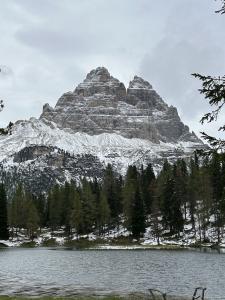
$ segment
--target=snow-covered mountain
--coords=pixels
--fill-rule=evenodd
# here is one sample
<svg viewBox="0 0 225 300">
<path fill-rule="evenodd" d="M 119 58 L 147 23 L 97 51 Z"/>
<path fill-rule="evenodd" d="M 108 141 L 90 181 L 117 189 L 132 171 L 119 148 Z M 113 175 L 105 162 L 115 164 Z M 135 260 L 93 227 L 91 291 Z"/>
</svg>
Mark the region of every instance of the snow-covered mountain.
<svg viewBox="0 0 225 300">
<path fill-rule="evenodd" d="M 108 163 L 113 164 L 117 171 L 123 174 L 129 164 L 144 165 L 151 162 L 155 169 L 159 169 L 165 158 L 173 161 L 180 157 L 188 157 L 195 149 L 204 147 L 202 141 L 182 123 L 175 108 L 166 104 L 148 82 L 137 76 L 130 82 L 128 89 L 121 82 L 110 75 L 107 69 L 101 67 L 91 71 L 83 82 L 77 86 L 74 92 L 65 93 L 58 101 L 54 109 L 45 103 L 40 119 L 31 118 L 27 121 L 17 121 L 8 135 L 0 136 L 0 149 L 1 175 L 5 182 L 11 183 L 17 180 L 22 181 L 31 189 L 35 181 L 40 185 L 44 181 L 44 189 L 47 189 L 56 183 L 61 183 L 67 180 L 76 179 L 80 176 L 101 177 L 103 167 Z"/>
<path fill-rule="evenodd" d="M 102 67 L 91 71 L 87 76 L 83 83 L 79 84 L 73 92 L 65 93 L 58 101 L 54 109 L 47 104 L 44 107 L 41 119 L 55 122 L 60 129 L 70 128 L 74 132 L 84 132 L 91 135 L 95 135 L 103 133 L 114 133 L 127 138 L 136 138 L 148 140 L 158 144 L 161 142 L 177 143 L 181 141 L 188 141 L 197 143 L 201 143 L 194 133 L 189 133 L 189 128 L 182 123 L 178 115 L 176 107 L 171 106 L 169 107 L 160 97 L 148 82 L 137 76 L 131 81 L 127 90 L 123 84 L 109 74 L 108 70 Z"/>
</svg>

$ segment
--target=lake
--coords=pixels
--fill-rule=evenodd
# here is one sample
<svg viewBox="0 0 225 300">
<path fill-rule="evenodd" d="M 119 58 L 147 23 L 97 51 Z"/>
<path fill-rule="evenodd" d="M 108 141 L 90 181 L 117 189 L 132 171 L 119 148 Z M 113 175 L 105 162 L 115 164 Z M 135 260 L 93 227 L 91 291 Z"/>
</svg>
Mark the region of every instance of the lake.
<svg viewBox="0 0 225 300">
<path fill-rule="evenodd" d="M 68 250 L 43 248 L 27 249 L 13 249 L 0 249 L 0 294 L 9 295 L 26 295 L 30 296 L 41 295 L 74 295 L 78 293 L 93 294 L 101 295 L 110 293 L 125 294 L 132 292 L 146 292 L 148 288 L 157 288 L 175 295 L 184 295 L 191 296 L 196 286 L 207 287 L 207 299 L 225 299 L 225 254 L 219 254 L 215 252 L 207 253 L 196 251 L 187 250 L 177 251 L 154 250 Z"/>
</svg>

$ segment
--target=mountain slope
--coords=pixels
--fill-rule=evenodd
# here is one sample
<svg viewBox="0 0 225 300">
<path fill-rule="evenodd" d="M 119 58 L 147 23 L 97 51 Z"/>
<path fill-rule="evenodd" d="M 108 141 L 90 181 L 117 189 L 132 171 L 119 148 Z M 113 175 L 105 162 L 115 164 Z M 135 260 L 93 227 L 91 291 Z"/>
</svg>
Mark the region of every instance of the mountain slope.
<svg viewBox="0 0 225 300">
<path fill-rule="evenodd" d="M 35 181 L 41 185 L 41 178 L 46 178 L 43 190 L 47 190 L 56 183 L 60 184 L 68 180 L 76 180 L 81 176 L 97 177 L 101 178 L 104 164 L 111 163 L 119 173 L 124 174 L 128 165 L 133 164 L 138 165 L 152 163 L 156 171 L 160 168 L 165 158 L 173 161 L 180 157 L 188 158 L 195 149 L 205 147 L 201 140 L 182 123 L 175 108 L 167 105 L 153 89 L 151 85 L 140 77 L 135 76 L 127 90 L 122 82 L 112 77 L 105 68 L 97 68 L 89 73 L 83 83 L 79 84 L 74 91 L 64 94 L 58 101 L 55 108 L 51 108 L 48 104 L 44 105 L 43 112 L 39 119 L 32 118 L 28 121 L 19 121 L 14 125 L 10 134 L 5 136 L 0 136 L 0 149 L 1 177 L 10 184 L 14 181 L 26 182 L 26 186 L 37 193 L 43 188 L 34 189 Z"/>
<path fill-rule="evenodd" d="M 58 101 L 54 109 L 47 104 L 44 107 L 41 119 L 55 122 L 59 128 L 69 128 L 76 132 L 84 132 L 93 135 L 104 133 L 116 133 L 128 138 L 140 138 L 149 140 L 155 143 L 164 142 L 192 141 L 193 142 L 201 143 L 194 133 L 189 133 L 189 128 L 182 123 L 178 115 L 176 108 L 167 105 L 153 89 L 151 85 L 139 77 L 135 76 L 132 82 L 131 81 L 127 90 L 123 84 L 109 74 L 108 70 L 102 67 L 91 71 L 87 76 L 83 83 L 79 84 L 74 91 L 64 94 Z"/>
</svg>

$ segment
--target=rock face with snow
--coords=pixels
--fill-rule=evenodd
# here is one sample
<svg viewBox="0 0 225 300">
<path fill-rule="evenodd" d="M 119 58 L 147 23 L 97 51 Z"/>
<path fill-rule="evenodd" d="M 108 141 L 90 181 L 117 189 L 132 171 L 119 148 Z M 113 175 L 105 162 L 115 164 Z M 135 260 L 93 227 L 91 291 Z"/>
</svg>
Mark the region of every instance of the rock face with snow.
<svg viewBox="0 0 225 300">
<path fill-rule="evenodd" d="M 167 105 L 160 97 L 148 82 L 137 76 L 131 81 L 127 90 L 123 84 L 109 74 L 108 70 L 102 67 L 91 71 L 87 76 L 83 83 L 79 84 L 73 92 L 65 93 L 58 101 L 54 109 L 47 104 L 44 107 L 41 119 L 55 122 L 60 129 L 69 128 L 75 132 L 84 132 L 88 134 L 95 135 L 103 133 L 115 133 L 127 138 L 139 138 L 149 140 L 155 143 L 159 143 L 160 141 L 174 143 L 181 141 L 185 141 L 200 142 L 194 134 L 189 132 L 189 128 L 182 123 L 178 115 L 176 108 Z"/>
<path fill-rule="evenodd" d="M 54 186 L 58 184 L 63 184 L 67 181 L 72 181 L 70 180 L 79 181 L 81 176 L 81 175 L 91 179 L 95 177 L 100 178 L 103 176 L 104 167 L 97 157 L 90 154 L 84 154 L 75 156 L 56 147 L 32 145 L 24 148 L 12 155 L 11 155 L 9 159 L 4 161 L 3 165 L 7 165 L 6 169 L 0 169 L 0 176 L 7 186 L 9 197 L 15 192 L 17 182 L 22 182 L 26 189 L 37 195 L 49 190 Z M 11 160 L 14 164 L 8 164 Z"/>
<path fill-rule="evenodd" d="M 152 163 L 156 171 L 160 168 L 165 158 L 173 161 L 181 157 L 188 158 L 196 148 L 201 148 L 205 147 L 201 140 L 182 123 L 175 107 L 167 105 L 148 82 L 137 76 L 131 81 L 127 90 L 122 82 L 110 75 L 107 69 L 102 67 L 91 71 L 83 82 L 78 85 L 73 92 L 64 93 L 53 109 L 48 103 L 44 105 L 43 112 L 39 119 L 32 118 L 28 121 L 18 121 L 13 127 L 9 135 L 0 136 L 0 177 L 11 186 L 14 181 L 26 182 L 26 187 L 36 193 L 40 193 L 42 188 L 44 192 L 57 183 L 61 184 L 68 180 L 75 180 L 80 176 L 96 177 L 101 178 L 104 166 L 108 163 L 112 164 L 117 171 L 123 174 L 130 163 L 139 166 L 143 164 Z"/>
</svg>

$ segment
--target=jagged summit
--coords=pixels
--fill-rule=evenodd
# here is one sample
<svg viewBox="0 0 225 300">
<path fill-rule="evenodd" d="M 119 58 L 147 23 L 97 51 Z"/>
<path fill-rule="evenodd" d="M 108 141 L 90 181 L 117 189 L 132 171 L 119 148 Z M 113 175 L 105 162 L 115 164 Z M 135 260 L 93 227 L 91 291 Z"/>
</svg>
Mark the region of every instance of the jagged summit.
<svg viewBox="0 0 225 300">
<path fill-rule="evenodd" d="M 59 128 L 64 129 L 69 129 L 75 132 L 82 132 L 94 135 L 105 133 L 115 133 L 127 138 L 139 138 L 149 140 L 155 143 L 166 142 L 170 142 L 174 143 L 184 140 L 199 141 L 195 134 L 189 133 L 189 128 L 182 123 L 178 115 L 176 108 L 168 106 L 153 88 L 150 83 L 137 76 L 131 81 L 127 90 L 122 82 L 110 75 L 109 71 L 103 67 L 98 67 L 87 74 L 83 82 L 79 84 L 73 92 L 65 93 L 58 101 L 54 109 L 47 105 L 44 106 L 43 112 L 40 118 L 41 120 L 56 123 Z"/>
<path fill-rule="evenodd" d="M 127 88 L 132 89 L 144 89 L 151 90 L 153 89 L 151 84 L 147 81 L 146 81 L 142 78 L 136 75 L 135 75 L 133 80 L 131 82 L 130 80 L 129 87 Z"/>
<path fill-rule="evenodd" d="M 87 74 L 86 79 L 86 80 L 93 81 L 97 81 L 106 82 L 110 80 L 111 76 L 108 70 L 104 67 L 97 67 L 97 68 L 92 70 Z"/>
<path fill-rule="evenodd" d="M 126 93 L 126 89 L 123 83 L 122 83 L 117 79 L 111 76 L 109 72 L 106 68 L 102 67 L 98 67 L 87 74 L 86 79 L 76 87 L 74 93 L 81 96 L 88 97 L 92 96 L 96 94 L 103 94 L 115 96 L 120 97 L 125 97 Z"/>
</svg>

